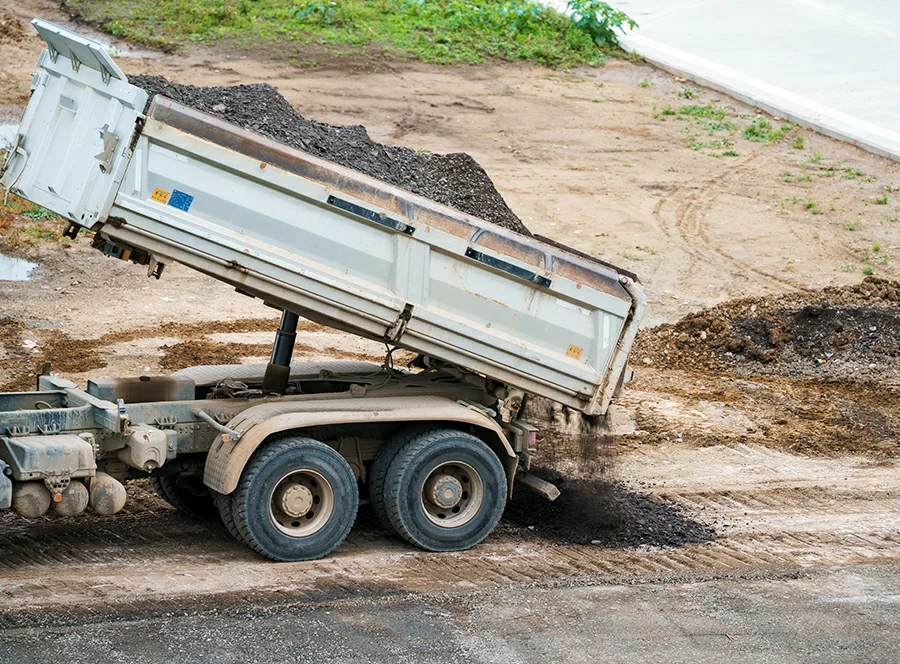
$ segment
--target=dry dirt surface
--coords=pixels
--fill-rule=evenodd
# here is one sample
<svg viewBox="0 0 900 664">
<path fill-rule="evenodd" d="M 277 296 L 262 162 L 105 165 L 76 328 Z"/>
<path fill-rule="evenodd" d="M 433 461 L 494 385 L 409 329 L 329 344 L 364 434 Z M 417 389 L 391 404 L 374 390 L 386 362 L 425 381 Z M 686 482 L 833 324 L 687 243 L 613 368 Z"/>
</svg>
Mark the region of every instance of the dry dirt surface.
<svg viewBox="0 0 900 664">
<path fill-rule="evenodd" d="M 348 69 L 338 60 L 305 70 L 248 53 L 196 49 L 186 55 L 118 58 L 127 74 L 155 73 L 177 83 L 205 86 L 270 84 L 306 118 L 334 125 L 364 125 L 373 141 L 442 153 L 470 153 L 529 229 L 636 271 L 645 283 L 651 306 L 632 360 L 638 374 L 618 402 L 616 436 L 596 436 L 596 424 L 558 407 L 533 404 L 543 427 L 538 462 L 567 491 L 560 503 L 547 505 L 518 490 L 495 534 L 473 551 L 442 555 L 423 553 L 386 534 L 364 512 L 346 543 L 325 561 L 279 565 L 267 563 L 231 539 L 222 527 L 182 517 L 137 484 L 124 514 L 110 519 L 88 515 L 28 523 L 11 514 L 0 515 L 0 623 L 11 639 L 28 626 L 93 622 L 128 616 L 301 599 L 495 591 L 499 588 L 570 588 L 615 583 L 670 584 L 718 579 L 744 580 L 796 575 L 836 566 L 896 562 L 900 556 L 900 466 L 898 462 L 897 261 L 900 233 L 893 187 L 900 184 L 900 166 L 824 137 L 794 129 L 774 143 L 750 142 L 739 135 L 756 111 L 706 89 L 686 100 L 681 82 L 646 66 L 623 62 L 572 72 L 496 64 L 460 69 L 381 61 Z M 32 282 L 0 282 L 0 385 L 22 390 L 45 358 L 64 376 L 81 383 L 93 376 L 163 373 L 197 362 L 265 362 L 278 313 L 182 266 L 173 266 L 160 281 L 146 279 L 142 268 L 105 258 L 80 239 L 72 245 L 27 239 L 32 220 L 21 216 L 4 229 L 0 244 L 41 264 Z M 21 111 L 40 46 L 26 29 L 24 39 L 0 38 L 0 124 Z M 382 357 L 383 347 L 309 324 L 298 333 L 298 357 Z M 727 138 L 737 156 L 709 156 L 707 129 L 677 108 L 721 104 L 738 130 Z M 8 10 L 21 19 L 39 15 L 65 23 L 51 2 L 19 0 Z M 864 265 L 872 266 L 876 278 L 863 281 Z"/>
</svg>

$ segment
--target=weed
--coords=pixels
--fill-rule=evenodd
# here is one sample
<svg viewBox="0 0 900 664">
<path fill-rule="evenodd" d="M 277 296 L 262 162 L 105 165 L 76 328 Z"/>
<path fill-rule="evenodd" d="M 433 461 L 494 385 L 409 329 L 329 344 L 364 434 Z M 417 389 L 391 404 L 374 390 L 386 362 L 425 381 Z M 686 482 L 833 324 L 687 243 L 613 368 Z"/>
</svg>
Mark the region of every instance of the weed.
<svg viewBox="0 0 900 664">
<path fill-rule="evenodd" d="M 720 121 L 724 120 L 726 116 L 725 109 L 721 106 L 714 104 L 711 102 L 703 106 L 697 105 L 688 105 L 682 106 L 678 109 L 679 114 L 704 118 L 714 118 Z"/>
<path fill-rule="evenodd" d="M 639 86 L 642 88 L 647 88 L 650 86 L 650 82 L 649 78 L 644 78 L 639 82 Z"/>
<path fill-rule="evenodd" d="M 693 99 L 697 97 L 699 93 L 698 90 L 687 85 L 683 85 L 679 93 L 683 98 L 688 99 Z"/>
<path fill-rule="evenodd" d="M 793 142 L 793 147 L 796 149 L 804 149 L 805 144 L 805 140 L 803 134 L 798 134 L 795 138 Z"/>
<path fill-rule="evenodd" d="M 743 130 L 742 135 L 746 139 L 757 142 L 766 143 L 774 142 L 783 137 L 783 128 L 774 128 L 771 122 L 764 118 L 758 116 L 752 120 L 750 124 Z"/>
<path fill-rule="evenodd" d="M 784 182 L 794 183 L 795 182 L 810 182 L 811 180 L 810 176 L 806 173 L 799 175 L 793 175 L 792 173 L 785 171 L 780 175 L 778 179 Z"/>
<path fill-rule="evenodd" d="M 840 271 L 849 273 L 854 271 L 854 265 L 851 263 L 840 264 Z"/>
<path fill-rule="evenodd" d="M 863 175 L 863 172 L 859 168 L 851 167 L 846 167 L 843 172 L 843 179 L 854 179 Z"/>
<path fill-rule="evenodd" d="M 34 206 L 32 209 L 21 212 L 22 215 L 34 220 L 51 220 L 56 218 L 56 215 L 51 211 L 45 208 L 38 206 Z"/>
<path fill-rule="evenodd" d="M 808 210 L 815 215 L 822 214 L 818 207 L 816 201 L 812 200 L 806 200 L 804 203 L 804 208 Z"/>
<path fill-rule="evenodd" d="M 731 157 L 736 157 L 740 156 L 739 153 L 732 149 L 728 150 L 726 150 L 721 153 L 722 156 Z"/>
<path fill-rule="evenodd" d="M 887 205 L 888 203 L 888 198 L 887 193 L 884 193 L 874 199 L 875 204 L 880 205 Z"/>
<path fill-rule="evenodd" d="M 808 163 L 815 164 L 819 163 L 822 160 L 823 156 L 820 152 L 814 151 L 813 153 L 807 160 Z"/>
<path fill-rule="evenodd" d="M 657 113 L 653 115 L 654 118 L 659 119 L 664 116 L 676 116 L 676 111 L 670 106 L 672 105 L 668 105 L 662 109 Z"/>
<path fill-rule="evenodd" d="M 638 261 L 642 260 L 641 258 L 630 253 L 626 251 L 623 251 L 621 255 L 624 258 L 631 261 Z"/>
<path fill-rule="evenodd" d="M 843 224 L 844 228 L 849 231 L 854 231 L 858 230 L 861 225 L 861 221 L 852 222 Z"/>
<path fill-rule="evenodd" d="M 567 4 L 567 10 L 576 28 L 590 35 L 596 45 L 601 47 L 607 44 L 618 45 L 618 40 L 615 32 L 616 28 L 625 35 L 625 26 L 632 30 L 638 27 L 637 23 L 625 13 L 612 7 L 608 3 L 601 0 L 569 0 Z"/>
<path fill-rule="evenodd" d="M 735 126 L 731 121 L 727 120 L 720 121 L 716 120 L 710 120 L 700 119 L 696 122 L 702 127 L 708 130 L 710 134 L 717 131 L 728 131 L 733 134 Z"/>
<path fill-rule="evenodd" d="M 603 100 L 599 98 L 594 98 L 590 100 L 593 103 L 601 103 Z"/>
<path fill-rule="evenodd" d="M 649 246 L 637 246 L 636 249 L 643 252 L 653 255 L 657 254 L 657 251 L 653 248 Z"/>
<path fill-rule="evenodd" d="M 875 273 L 874 269 L 870 266 L 866 266 L 863 270 L 863 274 L 867 276 L 871 276 Z"/>
</svg>

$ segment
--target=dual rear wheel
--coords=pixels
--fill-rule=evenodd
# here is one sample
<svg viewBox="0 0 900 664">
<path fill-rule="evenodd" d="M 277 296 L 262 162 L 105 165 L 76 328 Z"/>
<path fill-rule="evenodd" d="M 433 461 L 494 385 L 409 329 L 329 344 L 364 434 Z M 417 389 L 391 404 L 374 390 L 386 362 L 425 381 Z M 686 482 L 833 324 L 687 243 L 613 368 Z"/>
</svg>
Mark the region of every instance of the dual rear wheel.
<svg viewBox="0 0 900 664">
<path fill-rule="evenodd" d="M 379 449 L 369 475 L 369 499 L 380 522 L 411 543 L 430 551 L 452 551 L 470 548 L 484 539 L 498 522 L 506 501 L 506 476 L 498 458 L 483 441 L 467 433 L 451 429 L 427 430 L 418 425 L 400 432 Z M 234 494 L 214 496 L 222 520 L 233 536 L 266 557 L 280 561 L 312 560 L 327 555 L 343 541 L 355 520 L 359 502 L 357 482 L 349 465 L 337 451 L 321 442 L 308 438 L 293 436 L 273 440 L 260 448 L 247 464 Z"/>
</svg>

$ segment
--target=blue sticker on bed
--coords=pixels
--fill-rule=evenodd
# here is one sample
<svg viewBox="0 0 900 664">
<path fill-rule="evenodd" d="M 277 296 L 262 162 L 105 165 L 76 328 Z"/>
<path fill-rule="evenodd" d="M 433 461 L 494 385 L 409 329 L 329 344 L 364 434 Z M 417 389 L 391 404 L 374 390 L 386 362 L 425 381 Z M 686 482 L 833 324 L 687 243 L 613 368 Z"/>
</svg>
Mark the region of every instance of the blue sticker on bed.
<svg viewBox="0 0 900 664">
<path fill-rule="evenodd" d="M 172 191 L 172 192 L 168 202 L 168 205 L 184 211 L 188 211 L 193 201 L 194 197 L 176 189 Z"/>
</svg>

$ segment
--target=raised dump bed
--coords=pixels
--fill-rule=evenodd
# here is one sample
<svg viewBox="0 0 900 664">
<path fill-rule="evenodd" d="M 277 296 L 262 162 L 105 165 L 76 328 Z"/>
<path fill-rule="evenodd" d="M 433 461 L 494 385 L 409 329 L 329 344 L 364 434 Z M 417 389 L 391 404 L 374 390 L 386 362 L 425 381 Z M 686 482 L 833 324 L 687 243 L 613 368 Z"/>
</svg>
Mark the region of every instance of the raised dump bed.
<svg viewBox="0 0 900 664">
<path fill-rule="evenodd" d="M 329 326 L 388 343 L 474 371 L 521 390 L 543 396 L 592 415 L 604 413 L 620 381 L 645 301 L 634 275 L 550 241 L 520 235 L 157 96 L 146 118 L 141 117 L 147 93 L 131 84 L 100 47 L 49 24 L 35 22 L 51 48 L 42 55 L 33 94 L 1 182 L 16 193 L 98 233 L 96 245 L 111 255 L 149 264 L 157 277 L 166 263 L 177 261 L 235 286 L 240 291 Z"/>
</svg>

